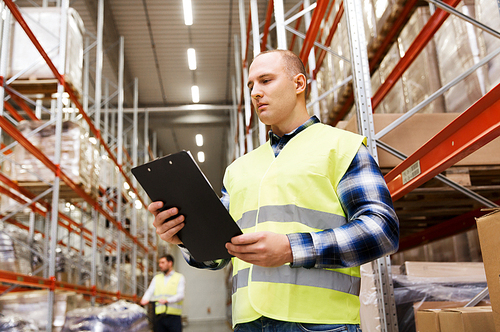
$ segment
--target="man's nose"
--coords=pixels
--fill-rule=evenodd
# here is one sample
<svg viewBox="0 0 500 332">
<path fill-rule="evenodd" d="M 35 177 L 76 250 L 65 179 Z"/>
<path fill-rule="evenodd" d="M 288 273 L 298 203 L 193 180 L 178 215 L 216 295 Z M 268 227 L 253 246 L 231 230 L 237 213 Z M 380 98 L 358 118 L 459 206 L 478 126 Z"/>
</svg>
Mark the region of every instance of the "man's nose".
<svg viewBox="0 0 500 332">
<path fill-rule="evenodd" d="M 262 97 L 262 91 L 258 88 L 259 87 L 254 85 L 252 88 L 251 92 L 251 96 L 254 100 L 255 99 Z"/>
</svg>

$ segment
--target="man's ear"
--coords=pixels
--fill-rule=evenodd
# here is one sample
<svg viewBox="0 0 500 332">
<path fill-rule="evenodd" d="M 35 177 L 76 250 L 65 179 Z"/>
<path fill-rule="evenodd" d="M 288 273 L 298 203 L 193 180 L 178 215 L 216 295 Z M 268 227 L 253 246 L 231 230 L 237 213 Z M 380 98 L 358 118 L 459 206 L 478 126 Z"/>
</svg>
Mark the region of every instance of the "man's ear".
<svg viewBox="0 0 500 332">
<path fill-rule="evenodd" d="M 296 94 L 301 94 L 299 93 L 305 92 L 307 84 L 307 80 L 303 73 L 298 73 L 294 78 L 294 82 L 296 86 Z"/>
</svg>

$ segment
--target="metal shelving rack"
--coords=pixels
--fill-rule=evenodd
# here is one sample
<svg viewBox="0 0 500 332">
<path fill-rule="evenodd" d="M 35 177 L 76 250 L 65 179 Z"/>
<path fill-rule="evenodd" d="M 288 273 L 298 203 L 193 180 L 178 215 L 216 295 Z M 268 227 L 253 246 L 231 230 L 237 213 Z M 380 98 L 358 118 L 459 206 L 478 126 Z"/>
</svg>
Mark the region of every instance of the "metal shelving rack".
<svg viewBox="0 0 500 332">
<path fill-rule="evenodd" d="M 394 201 L 435 177 L 462 193 L 488 207 L 498 206 L 498 202 L 493 202 L 439 174 L 500 135 L 500 85 L 494 87 L 424 145 L 408 157 L 379 140 L 386 134 L 500 53 L 500 49 L 495 50 L 465 72 L 461 74 L 383 130 L 375 134 L 372 114 L 396 82 L 408 68 L 450 14 L 455 15 L 499 39 L 500 33 L 483 24 L 455 10 L 460 0 L 427 0 L 437 7 L 415 40 L 378 90 L 372 95 L 370 78 L 418 5 L 416 0 L 407 0 L 399 14 L 377 49 L 368 56 L 360 0 L 344 0 L 339 5 L 325 43 L 321 42 L 326 23 L 320 32 L 322 21 L 330 16 L 336 1 L 318 0 L 311 5 L 309 0 L 300 1 L 285 14 L 283 0 L 269 0 L 265 22 L 259 26 L 257 0 L 250 0 L 249 20 L 245 20 L 245 3 L 240 0 L 241 54 L 240 47 L 235 46 L 237 75 L 236 95 L 240 94 L 238 112 L 240 122 L 232 121 L 233 125 L 240 128 L 234 131 L 238 137 L 240 155 L 252 149 L 248 142 L 257 143 L 251 131 L 259 131 L 259 144 L 264 143 L 262 128 L 255 125 L 248 95 L 243 92 L 245 75 L 248 67 L 247 54 L 251 41 L 254 48 L 254 55 L 268 48 L 273 48 L 267 41 L 270 29 L 276 29 L 276 48 L 287 49 L 287 31 L 292 34 L 292 48 L 297 36 L 303 40 L 300 56 L 311 72 L 311 100 L 308 107 L 313 115 L 318 112 L 314 105 L 333 91 L 351 82 L 353 86 L 353 92 L 339 112 L 330 117 L 330 125 L 335 125 L 346 116 L 354 103 L 361 133 L 368 137 L 368 145 L 373 155 L 377 159 L 377 147 L 389 152 L 403 161 L 388 173 L 385 178 Z M 371 264 L 375 273 L 381 331 L 398 331 L 389 256 Z M 399 248 L 407 248 L 429 240 L 453 235 L 470 228 L 476 222 L 470 213 L 460 218 L 444 222 L 427 230 L 401 239 Z M 351 64 L 352 74 L 339 85 L 319 96 L 315 80 L 327 53 Z M 341 19 L 345 14 L 348 28 L 350 60 L 336 53 L 329 47 Z M 303 17 L 305 18 L 305 33 L 298 31 Z M 271 24 L 272 12 L 276 21 Z M 250 27 L 254 33 L 250 36 Z M 319 50 L 319 57 L 314 56 Z"/>
<path fill-rule="evenodd" d="M 45 191 L 38 195 L 23 187 L 1 172 L 0 179 L 3 183 L 1 193 L 23 205 L 19 209 L 30 208 L 29 223 L 19 220 L 17 210 L 1 218 L 1 223 L 9 223 L 29 231 L 30 239 L 36 232 L 43 236 L 45 249 L 43 255 L 29 248 L 35 255 L 43 256 L 44 265 L 30 275 L 0 270 L 0 282 L 10 286 L 1 287 L 2 295 L 16 288 L 25 289 L 49 289 L 48 310 L 49 314 L 47 330 L 52 331 L 52 324 L 54 296 L 56 290 L 67 290 L 86 295 L 93 302 L 107 302 L 119 299 L 138 301 L 138 291 L 146 289 L 156 265 L 149 263 L 150 259 L 156 260 L 156 236 L 152 228 L 143 193 L 138 191 L 136 182 L 131 180 L 129 169 L 139 163 L 138 108 L 138 80 L 134 82 L 134 106 L 133 119 L 126 118 L 123 113 L 124 95 L 123 68 L 124 61 L 123 36 L 119 42 L 120 52 L 118 80 L 115 93 L 109 94 L 110 81 L 102 77 L 103 63 L 103 0 L 98 1 L 97 35 L 92 46 L 88 41 L 84 51 L 84 80 L 82 102 L 40 44 L 13 0 L 6 0 L 1 3 L 5 14 L 2 24 L 2 44 L 0 63 L 0 95 L 4 101 L 0 106 L 0 125 L 2 137 L 10 137 L 12 142 L 6 146 L 2 140 L 2 160 L 8 160 L 8 155 L 15 146 L 22 146 L 54 174 L 54 180 Z M 11 14 L 20 25 L 52 72 L 57 82 L 57 92 L 50 111 L 40 101 L 34 101 L 9 86 L 12 80 L 6 80 L 7 62 L 10 40 Z M 108 178 L 99 180 L 108 184 L 107 188 L 98 186 L 96 195 L 89 194 L 71 179 L 60 167 L 63 116 L 82 123 L 96 142 L 96 150 L 102 158 L 103 168 L 107 167 Z M 51 117 L 43 126 L 55 124 L 55 155 L 52 161 L 30 142 L 29 137 L 33 132 L 26 137 L 16 128 L 16 124 L 24 118 L 19 109 L 31 120 L 42 119 L 43 115 Z M 90 275 L 90 285 L 84 285 L 81 273 L 76 283 L 64 282 L 56 278 L 56 257 L 57 247 L 66 247 L 66 255 L 72 251 L 79 255 L 77 260 L 78 270 L 85 271 Z M 66 19 L 69 1 L 63 0 L 61 5 L 60 58 L 60 68 L 65 68 Z M 89 107 L 89 89 L 90 51 L 95 47 L 96 53 L 95 99 L 93 107 Z M 121 265 L 125 256 L 130 257 L 131 277 L 130 293 L 121 294 L 125 288 Z M 98 284 L 104 285 L 105 279 L 110 277 L 112 258 L 116 259 L 116 291 L 99 288 Z M 146 113 L 143 162 L 148 161 L 153 152 L 150 148 Z M 71 115 L 62 109 L 66 94 L 75 110 Z M 68 187 L 74 198 L 70 201 L 60 195 L 61 185 Z M 144 283 L 137 286 L 136 266 L 142 270 Z M 110 110 L 110 101 L 118 95 L 117 110 Z M 130 230 L 126 227 L 125 209 L 130 210 Z M 132 154 L 130 158 L 126 145 L 128 139 Z M 124 118 L 129 120 L 129 125 L 124 130 Z M 39 221 L 43 221 L 44 227 L 36 227 Z M 104 80 L 105 84 L 103 97 L 101 84 Z M 44 276 L 35 276 L 41 269 Z M 67 212 L 61 207 L 66 202 Z M 17 105 L 17 109 L 12 105 L 12 101 Z M 104 115 L 100 111 L 104 105 Z"/>
</svg>

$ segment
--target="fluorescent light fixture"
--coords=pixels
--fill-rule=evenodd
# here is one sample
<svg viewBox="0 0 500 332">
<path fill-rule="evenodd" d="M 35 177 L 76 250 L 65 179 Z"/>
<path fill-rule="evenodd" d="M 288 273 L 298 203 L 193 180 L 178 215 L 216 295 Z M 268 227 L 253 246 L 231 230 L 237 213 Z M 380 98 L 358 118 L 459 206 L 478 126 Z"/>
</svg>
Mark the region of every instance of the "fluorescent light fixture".
<svg viewBox="0 0 500 332">
<path fill-rule="evenodd" d="M 203 151 L 199 151 L 197 155 L 198 159 L 199 162 L 202 163 L 205 161 L 205 155 Z"/>
<path fill-rule="evenodd" d="M 139 210 L 142 208 L 142 204 L 140 200 L 135 200 L 135 207 L 138 211 Z"/>
<path fill-rule="evenodd" d="M 123 186 L 126 190 L 130 189 L 130 187 L 128 183 L 126 182 L 124 182 Z"/>
<path fill-rule="evenodd" d="M 195 85 L 191 87 L 192 97 L 193 104 L 194 103 L 198 103 L 199 101 L 199 87 Z"/>
<path fill-rule="evenodd" d="M 191 70 L 196 70 L 197 66 L 196 57 L 196 52 L 194 48 L 189 48 L 187 51 L 188 61 L 190 71 Z"/>
<path fill-rule="evenodd" d="M 197 146 L 201 146 L 199 147 L 203 146 L 203 136 L 201 134 L 197 134 L 195 137 Z"/>
<path fill-rule="evenodd" d="M 191 0 L 183 0 L 183 4 L 184 14 L 185 25 L 191 26 L 193 23 L 192 7 Z"/>
</svg>

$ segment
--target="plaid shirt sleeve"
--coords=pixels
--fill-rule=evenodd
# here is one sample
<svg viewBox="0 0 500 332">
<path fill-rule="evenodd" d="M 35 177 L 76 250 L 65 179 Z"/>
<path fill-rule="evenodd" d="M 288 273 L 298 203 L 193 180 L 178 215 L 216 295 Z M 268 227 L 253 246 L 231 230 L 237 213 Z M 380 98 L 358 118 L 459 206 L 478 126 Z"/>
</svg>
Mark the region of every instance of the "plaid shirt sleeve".
<svg viewBox="0 0 500 332">
<path fill-rule="evenodd" d="M 337 191 L 341 203 L 348 219 L 348 223 L 340 227 L 312 233 L 302 233 L 288 234 L 293 254 L 293 260 L 292 267 L 319 268 L 341 268 L 357 266 L 395 252 L 398 248 L 399 234 L 399 222 L 393 207 L 391 196 L 378 166 L 366 147 L 362 145 L 346 173 L 338 185 Z"/>
</svg>

